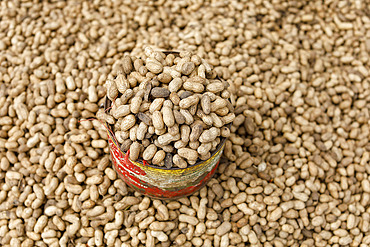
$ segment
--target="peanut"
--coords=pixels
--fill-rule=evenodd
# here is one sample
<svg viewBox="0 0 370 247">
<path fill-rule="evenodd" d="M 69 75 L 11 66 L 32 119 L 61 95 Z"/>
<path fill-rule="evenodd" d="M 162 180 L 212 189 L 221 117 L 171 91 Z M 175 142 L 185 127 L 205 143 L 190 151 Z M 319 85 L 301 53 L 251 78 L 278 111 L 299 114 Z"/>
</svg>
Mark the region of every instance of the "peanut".
<svg viewBox="0 0 370 247">
<path fill-rule="evenodd" d="M 368 205 L 370 201 L 369 155 L 369 22 L 366 1 L 345 1 L 323 1 L 313 4 L 297 1 L 293 3 L 262 1 L 234 1 L 228 5 L 216 0 L 210 4 L 200 4 L 196 1 L 157 1 L 154 5 L 150 2 L 131 1 L 122 8 L 119 1 L 83 1 L 78 4 L 66 1 L 1 1 L 0 44 L 0 246 L 7 246 L 202 246 L 370 246 Z M 133 191 L 117 175 L 110 163 L 106 129 L 97 120 L 83 121 L 95 117 L 110 125 L 123 151 L 139 144 L 138 158 L 143 158 L 145 150 L 152 145 L 146 154 L 150 163 L 156 153 L 162 151 L 158 165 L 183 168 L 210 157 L 224 139 L 228 137 L 218 171 L 206 186 L 191 196 L 169 202 L 154 200 Z M 197 160 L 182 158 L 176 150 L 185 148 L 197 151 Z M 161 145 L 157 139 L 168 134 L 177 138 L 166 145 Z M 152 114 L 160 111 L 163 124 L 154 128 Z M 190 49 L 177 54 L 163 53 L 155 50 Z M 110 110 L 102 109 L 106 96 L 112 101 Z M 199 137 L 194 125 L 202 123 L 202 132 Z M 212 128 L 219 128 L 218 136 L 210 135 Z M 157 48 L 144 47 L 147 43 Z"/>
</svg>

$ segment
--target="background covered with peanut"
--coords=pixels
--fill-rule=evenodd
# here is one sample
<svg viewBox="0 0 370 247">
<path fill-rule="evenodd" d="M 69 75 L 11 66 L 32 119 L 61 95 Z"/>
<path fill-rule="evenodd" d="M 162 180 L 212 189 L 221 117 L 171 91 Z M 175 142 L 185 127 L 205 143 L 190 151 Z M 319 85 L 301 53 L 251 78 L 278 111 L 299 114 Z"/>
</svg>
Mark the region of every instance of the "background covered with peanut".
<svg viewBox="0 0 370 247">
<path fill-rule="evenodd" d="M 194 246 L 370 246 L 370 240 L 370 156 L 370 58 L 370 19 L 369 2 L 360 0 L 338 1 L 200 1 L 29 1 L 0 1 L 0 246 Z M 153 200 L 133 192 L 117 177 L 109 159 L 106 131 L 99 121 L 79 121 L 95 117 L 106 96 L 105 82 L 113 79 L 112 69 L 127 55 L 141 57 L 147 45 L 156 50 L 184 50 L 192 52 L 212 65 L 217 75 L 229 84 L 230 99 L 236 117 L 231 124 L 231 131 L 217 175 L 200 191 L 191 196 L 173 201 Z"/>
</svg>

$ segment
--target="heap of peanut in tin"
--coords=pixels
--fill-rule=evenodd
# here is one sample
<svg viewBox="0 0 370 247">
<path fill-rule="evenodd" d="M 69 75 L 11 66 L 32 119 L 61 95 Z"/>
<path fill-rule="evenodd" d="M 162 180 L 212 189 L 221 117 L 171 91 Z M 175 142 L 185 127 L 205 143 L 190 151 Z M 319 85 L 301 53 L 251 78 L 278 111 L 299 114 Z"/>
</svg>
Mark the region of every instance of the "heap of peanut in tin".
<svg viewBox="0 0 370 247">
<path fill-rule="evenodd" d="M 129 158 L 134 161 L 143 160 L 152 165 L 159 166 L 185 168 L 198 162 L 206 160 L 220 147 L 222 140 L 230 135 L 229 125 L 234 119 L 233 107 L 229 100 L 230 94 L 227 82 L 220 79 L 209 64 L 198 56 L 186 51 L 180 52 L 165 52 L 155 51 L 147 46 L 144 57 L 138 58 L 131 56 L 126 56 L 113 69 L 115 80 L 106 80 L 107 97 L 113 103 L 110 110 L 100 110 L 97 115 L 99 119 L 104 119 L 111 127 L 117 140 L 121 146 L 121 150 L 125 152 L 129 151 Z"/>
</svg>

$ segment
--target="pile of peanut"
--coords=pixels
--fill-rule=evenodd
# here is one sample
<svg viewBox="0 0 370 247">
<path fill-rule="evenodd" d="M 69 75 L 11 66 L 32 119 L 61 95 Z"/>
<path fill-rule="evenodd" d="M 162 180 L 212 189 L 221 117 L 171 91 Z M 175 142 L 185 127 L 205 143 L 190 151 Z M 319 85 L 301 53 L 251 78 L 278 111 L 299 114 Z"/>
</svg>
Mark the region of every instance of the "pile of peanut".
<svg viewBox="0 0 370 247">
<path fill-rule="evenodd" d="M 227 82 L 219 80 L 209 64 L 198 56 L 184 51 L 179 53 L 177 57 L 172 53 L 167 55 L 147 47 L 143 58 L 137 58 L 125 56 L 121 63 L 117 63 L 114 69 L 117 74 L 115 79 L 106 81 L 107 97 L 114 103 L 108 114 L 98 111 L 98 116 L 112 125 L 118 142 L 122 144 L 121 149 L 125 151 L 130 150 L 129 157 L 135 161 L 139 158 L 144 160 L 151 164 L 170 168 L 174 165 L 180 168 L 185 168 L 196 163 L 198 159 L 207 160 L 220 144 L 222 138 L 230 137 L 230 130 L 226 126 L 235 119 L 232 106 L 228 99 L 230 95 Z"/>
<path fill-rule="evenodd" d="M 87 1 L 53 1 L 1 0 L 0 8 L 0 247 L 62 246 L 167 247 L 171 246 L 228 247 L 254 246 L 259 247 L 370 246 L 370 21 L 367 1 L 358 0 L 296 1 L 225 0 L 133 1 L 123 0 Z M 114 81 L 119 72 L 120 63 L 129 57 L 146 58 L 145 47 L 152 47 L 153 51 L 189 51 L 210 64 L 221 82 L 226 81 L 235 115 L 217 173 L 200 191 L 181 199 L 169 201 L 154 200 L 133 191 L 117 176 L 110 159 L 106 130 L 98 120 L 91 120 L 98 112 L 103 113 L 107 81 Z"/>
</svg>

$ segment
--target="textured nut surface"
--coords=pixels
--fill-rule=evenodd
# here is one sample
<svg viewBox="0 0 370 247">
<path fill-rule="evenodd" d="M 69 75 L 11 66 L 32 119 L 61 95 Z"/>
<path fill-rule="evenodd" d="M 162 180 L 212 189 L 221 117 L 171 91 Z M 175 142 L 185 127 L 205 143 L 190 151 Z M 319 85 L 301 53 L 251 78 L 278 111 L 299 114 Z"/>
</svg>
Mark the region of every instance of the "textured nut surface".
<svg viewBox="0 0 370 247">
<path fill-rule="evenodd" d="M 12 1 L 2 0 L 0 7 L 0 246 L 206 246 L 370 246 L 369 117 L 369 81 L 370 25 L 367 1 L 217 1 L 208 2 L 192 1 L 125 1 Z M 123 181 L 114 169 L 107 140 L 107 129 L 95 117 L 112 128 L 120 148 L 125 152 L 133 146 L 131 155 L 143 158 L 145 150 L 149 165 L 152 159 L 162 168 L 186 168 L 172 171 L 187 177 L 192 164 L 209 157 L 228 136 L 223 154 L 215 174 L 203 188 L 189 196 L 169 201 L 151 199 L 135 191 Z M 198 160 L 183 158 L 177 153 L 184 148 L 197 152 Z M 131 165 L 116 168 L 130 176 L 144 173 Z M 162 114 L 163 128 L 154 128 L 152 116 L 155 111 Z M 167 145 L 161 145 L 157 139 L 168 134 L 176 138 Z M 204 135 L 201 143 L 201 135 L 216 127 L 221 131 L 216 138 Z M 112 101 L 111 108 L 104 110 L 105 95 Z M 203 131 L 197 139 L 199 131 L 192 128 L 202 122 Z M 189 104 L 187 98 L 198 96 L 197 103 Z M 174 120 L 167 118 L 168 108 L 172 109 Z M 172 180 L 166 179 L 160 184 L 168 187 Z M 172 50 L 182 51 L 178 53 L 160 52 Z M 194 183 L 208 174 L 207 170 Z"/>
</svg>

